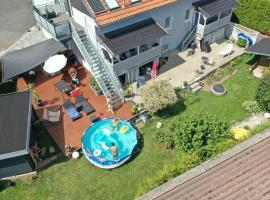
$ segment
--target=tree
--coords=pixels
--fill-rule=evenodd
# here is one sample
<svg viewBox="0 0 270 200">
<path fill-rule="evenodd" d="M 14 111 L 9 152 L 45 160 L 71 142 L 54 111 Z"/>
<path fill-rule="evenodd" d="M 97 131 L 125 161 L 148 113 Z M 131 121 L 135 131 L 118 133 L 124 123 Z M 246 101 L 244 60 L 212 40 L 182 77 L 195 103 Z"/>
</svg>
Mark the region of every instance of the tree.
<svg viewBox="0 0 270 200">
<path fill-rule="evenodd" d="M 257 101 L 259 105 L 262 110 L 269 111 L 270 109 L 270 77 L 267 77 L 260 83 L 257 89 L 256 97 L 256 101 Z"/>
<path fill-rule="evenodd" d="M 150 112 L 155 113 L 167 107 L 176 103 L 177 103 L 178 99 L 175 90 L 171 84 L 167 81 L 155 81 L 154 83 L 146 86 L 142 88 L 141 92 L 143 101 L 145 106 Z"/>
</svg>

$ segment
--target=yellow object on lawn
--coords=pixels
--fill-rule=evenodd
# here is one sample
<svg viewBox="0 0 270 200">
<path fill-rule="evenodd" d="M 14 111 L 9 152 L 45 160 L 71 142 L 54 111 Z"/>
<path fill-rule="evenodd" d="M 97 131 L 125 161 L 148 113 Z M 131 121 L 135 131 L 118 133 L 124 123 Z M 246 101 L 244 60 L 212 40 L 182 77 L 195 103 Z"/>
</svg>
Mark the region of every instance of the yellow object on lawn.
<svg viewBox="0 0 270 200">
<path fill-rule="evenodd" d="M 244 128 L 232 128 L 231 131 L 233 134 L 234 139 L 239 140 L 248 136 L 249 132 L 249 131 Z"/>
</svg>

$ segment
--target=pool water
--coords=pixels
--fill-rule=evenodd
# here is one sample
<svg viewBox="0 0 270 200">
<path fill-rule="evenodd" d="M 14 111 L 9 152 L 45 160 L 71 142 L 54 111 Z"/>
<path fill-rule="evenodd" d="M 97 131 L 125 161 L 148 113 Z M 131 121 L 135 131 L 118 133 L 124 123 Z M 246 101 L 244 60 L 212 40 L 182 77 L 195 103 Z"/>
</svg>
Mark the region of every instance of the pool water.
<svg viewBox="0 0 270 200">
<path fill-rule="evenodd" d="M 127 122 L 123 120 L 119 119 L 119 123 L 117 127 L 112 121 L 114 120 L 111 118 L 107 118 L 94 123 L 94 124 L 87 129 L 82 139 L 83 150 L 86 156 L 90 162 L 99 167 L 104 168 L 112 168 L 116 167 L 120 165 L 130 157 L 133 151 L 137 144 L 137 134 L 135 129 Z M 114 159 L 110 148 L 112 145 L 113 142 L 118 149 L 118 154 Z"/>
</svg>

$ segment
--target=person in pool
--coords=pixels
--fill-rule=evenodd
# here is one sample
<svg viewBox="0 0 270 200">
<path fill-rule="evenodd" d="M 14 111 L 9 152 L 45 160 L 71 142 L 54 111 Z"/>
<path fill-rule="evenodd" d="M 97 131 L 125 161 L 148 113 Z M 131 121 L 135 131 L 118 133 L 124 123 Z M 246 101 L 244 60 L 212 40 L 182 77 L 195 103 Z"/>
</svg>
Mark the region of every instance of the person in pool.
<svg viewBox="0 0 270 200">
<path fill-rule="evenodd" d="M 115 118 L 112 120 L 113 128 L 115 130 L 117 130 L 119 127 L 119 119 Z"/>
<path fill-rule="evenodd" d="M 110 149 L 114 160 L 115 158 L 116 160 L 116 158 L 118 154 L 118 148 L 116 147 L 114 142 L 112 142 L 111 145 Z"/>
</svg>

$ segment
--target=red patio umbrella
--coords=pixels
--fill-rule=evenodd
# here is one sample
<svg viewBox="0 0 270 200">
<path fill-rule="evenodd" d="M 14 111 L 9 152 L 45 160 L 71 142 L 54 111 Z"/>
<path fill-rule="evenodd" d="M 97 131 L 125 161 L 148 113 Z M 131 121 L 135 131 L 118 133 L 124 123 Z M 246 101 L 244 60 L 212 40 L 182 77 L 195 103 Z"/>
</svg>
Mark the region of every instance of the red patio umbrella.
<svg viewBox="0 0 270 200">
<path fill-rule="evenodd" d="M 151 77 L 153 79 L 155 79 L 157 76 L 157 64 L 158 66 L 156 58 L 153 62 L 152 66 Z"/>
</svg>

